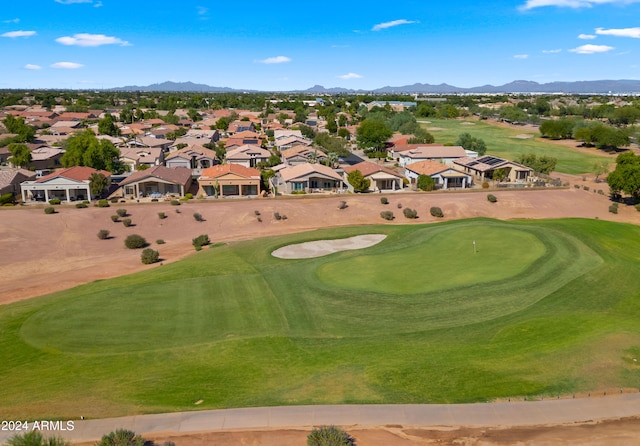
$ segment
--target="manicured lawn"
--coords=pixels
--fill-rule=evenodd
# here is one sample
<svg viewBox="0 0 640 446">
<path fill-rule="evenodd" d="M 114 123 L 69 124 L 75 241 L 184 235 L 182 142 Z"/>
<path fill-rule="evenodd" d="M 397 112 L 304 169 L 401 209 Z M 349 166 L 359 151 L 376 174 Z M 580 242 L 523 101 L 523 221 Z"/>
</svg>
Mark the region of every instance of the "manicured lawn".
<svg viewBox="0 0 640 446">
<path fill-rule="evenodd" d="M 517 396 L 544 396 L 623 387 L 640 388 L 640 335 L 640 227 L 593 220 L 502 222 L 482 218 L 427 225 L 396 225 L 344 228 L 240 242 L 201 251 L 182 261 L 154 268 L 144 273 L 94 283 L 49 296 L 0 307 L 0 411 L 7 419 L 97 417 L 180 410 L 288 404 L 373 403 L 438 403 L 480 401 Z M 281 260 L 269 255 L 277 247 L 308 240 L 346 237 L 365 233 L 385 233 L 388 237 L 375 247 L 306 260 Z"/>
<path fill-rule="evenodd" d="M 555 171 L 571 174 L 582 174 L 591 172 L 596 161 L 600 159 L 605 155 L 599 153 L 597 149 L 593 149 L 593 154 L 587 154 L 562 146 L 541 141 L 537 141 L 532 138 L 526 139 L 517 138 L 516 135 L 531 134 L 538 137 L 540 133 L 525 129 L 512 129 L 493 126 L 481 121 L 449 120 L 441 120 L 428 118 L 429 124 L 423 122 L 423 128 L 438 128 L 443 130 L 429 130 L 434 136 L 436 143 L 455 143 L 461 133 L 467 132 L 473 136 L 484 140 L 487 146 L 487 153 L 515 161 L 521 154 L 534 153 L 538 156 L 546 155 L 559 159 Z"/>
</svg>

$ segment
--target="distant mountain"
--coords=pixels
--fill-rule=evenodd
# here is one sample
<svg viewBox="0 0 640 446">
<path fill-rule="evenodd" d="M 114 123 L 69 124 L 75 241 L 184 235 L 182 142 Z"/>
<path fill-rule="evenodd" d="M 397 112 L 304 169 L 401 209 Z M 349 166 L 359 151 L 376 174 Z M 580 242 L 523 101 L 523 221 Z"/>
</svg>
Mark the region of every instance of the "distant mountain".
<svg viewBox="0 0 640 446">
<path fill-rule="evenodd" d="M 608 80 L 538 83 L 533 81 L 518 80 L 499 86 L 487 85 L 469 88 L 456 87 L 445 83 L 435 85 L 418 83 L 398 87 L 387 86 L 373 90 L 356 90 L 339 87 L 326 88 L 318 84 L 305 90 L 292 91 L 296 93 L 322 94 L 375 93 L 379 94 L 392 93 L 439 94 L 450 94 L 469 93 L 473 94 L 490 93 L 564 93 L 587 94 L 627 94 L 640 92 L 640 80 Z M 243 90 L 224 87 L 217 87 L 189 82 L 166 82 L 145 86 L 128 86 L 110 89 L 114 91 L 151 91 L 174 92 L 207 92 L 211 93 L 234 92 L 258 92 L 258 90 Z"/>
</svg>

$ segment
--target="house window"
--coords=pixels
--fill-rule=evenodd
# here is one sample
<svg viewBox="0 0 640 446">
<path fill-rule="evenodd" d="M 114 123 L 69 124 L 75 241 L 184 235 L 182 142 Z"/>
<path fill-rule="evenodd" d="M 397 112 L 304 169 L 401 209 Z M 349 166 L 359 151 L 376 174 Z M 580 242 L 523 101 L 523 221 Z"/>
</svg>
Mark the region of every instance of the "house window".
<svg viewBox="0 0 640 446">
<path fill-rule="evenodd" d="M 329 189 L 333 188 L 333 186 L 332 182 L 328 181 L 325 181 L 323 184 L 323 188 L 325 189 Z"/>
<path fill-rule="evenodd" d="M 316 180 L 311 180 L 310 183 L 310 188 L 314 189 L 318 188 L 318 181 Z"/>
<path fill-rule="evenodd" d="M 293 190 L 296 191 L 300 191 L 304 190 L 304 183 L 299 182 L 295 182 L 294 184 L 293 182 Z"/>
</svg>

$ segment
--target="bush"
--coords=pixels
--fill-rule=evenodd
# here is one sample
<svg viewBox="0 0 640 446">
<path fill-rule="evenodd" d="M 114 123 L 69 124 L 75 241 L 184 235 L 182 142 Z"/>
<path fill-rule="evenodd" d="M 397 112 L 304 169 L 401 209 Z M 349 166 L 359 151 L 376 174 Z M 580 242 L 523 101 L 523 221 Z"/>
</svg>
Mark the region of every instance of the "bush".
<svg viewBox="0 0 640 446">
<path fill-rule="evenodd" d="M 385 219 L 386 220 L 392 220 L 395 218 L 393 212 L 389 211 L 382 211 L 380 214 L 381 218 Z"/>
<path fill-rule="evenodd" d="M 580 185 L 578 184 L 574 184 L 574 188 L 579 189 L 580 189 Z"/>
<path fill-rule="evenodd" d="M 167 217 L 165 213 L 166 212 L 158 212 L 158 216 L 161 220 L 166 218 Z"/>
<path fill-rule="evenodd" d="M 402 209 L 402 207 L 403 207 L 401 203 L 398 203 L 397 206 L 398 209 Z"/>
<path fill-rule="evenodd" d="M 440 207 L 431 207 L 430 210 L 430 214 L 435 217 L 440 218 L 444 217 L 443 211 L 442 211 Z"/>
<path fill-rule="evenodd" d="M 256 216 L 260 216 L 261 215 L 260 211 L 256 210 L 255 209 L 254 213 Z"/>
<path fill-rule="evenodd" d="M 123 225 L 126 227 L 127 227 L 131 226 L 132 222 L 133 221 L 129 218 L 124 218 L 122 221 Z"/>
<path fill-rule="evenodd" d="M 97 233 L 97 237 L 101 240 L 105 240 L 108 239 L 110 232 L 110 231 L 103 229 L 102 229 Z"/>
<path fill-rule="evenodd" d="M 108 200 L 104 199 L 100 199 L 102 200 L 98 200 L 98 203 L 97 201 L 96 206 L 102 208 L 106 207 L 110 207 Z"/>
<path fill-rule="evenodd" d="M 640 204 L 636 204 L 635 207 L 635 208 L 639 213 L 640 211 Z"/>
<path fill-rule="evenodd" d="M 583 186 L 583 190 L 588 191 L 590 190 L 589 186 Z"/>
<path fill-rule="evenodd" d="M 192 243 L 196 250 L 200 250 L 202 246 L 205 246 L 210 244 L 210 240 L 208 236 L 209 235 L 204 234 L 197 237 L 192 240 Z"/>
<path fill-rule="evenodd" d="M 279 213 L 280 212 L 274 212 L 274 219 L 279 221 L 280 219 L 281 221 L 282 217 Z"/>
<path fill-rule="evenodd" d="M 196 221 L 201 222 L 205 221 L 201 214 L 199 213 L 194 213 L 193 216 Z"/>
<path fill-rule="evenodd" d="M 80 202 L 81 203 L 76 203 L 75 206 L 77 208 L 87 208 L 88 206 L 87 204 Z"/>
<path fill-rule="evenodd" d="M 381 204 L 386 205 L 389 203 L 387 198 L 385 197 L 381 197 L 380 200 Z"/>
<path fill-rule="evenodd" d="M 180 201 L 176 200 L 172 200 L 171 199 L 170 204 L 174 206 L 179 206 L 181 204 Z"/>
<path fill-rule="evenodd" d="M 497 201 L 497 197 L 492 194 L 488 194 L 487 196 L 487 200 L 492 203 L 496 203 Z"/>
<path fill-rule="evenodd" d="M 9 438 L 6 444 L 9 446 L 69 446 L 72 444 L 59 437 L 51 437 L 45 438 L 39 430 L 33 430 L 21 434 L 17 434 Z"/>
<path fill-rule="evenodd" d="M 155 263 L 159 261 L 159 252 L 155 250 L 150 248 L 147 248 L 142 251 L 141 256 L 141 262 L 144 264 L 151 264 Z"/>
<path fill-rule="evenodd" d="M 618 214 L 618 208 L 617 204 L 613 204 L 609 206 L 609 212 L 614 214 Z"/>
<path fill-rule="evenodd" d="M 355 441 L 348 433 L 341 429 L 334 426 L 321 426 L 321 427 L 313 429 L 307 438 L 307 446 L 355 446 Z"/>
<path fill-rule="evenodd" d="M 110 201 L 113 204 L 117 204 L 119 200 L 117 199 L 119 198 L 113 197 L 115 198 L 111 198 Z"/>
<path fill-rule="evenodd" d="M 160 245 L 165 244 L 165 241 L 162 239 L 158 239 L 157 241 L 156 239 L 156 244 Z"/>
<path fill-rule="evenodd" d="M 119 221 L 119 216 L 117 215 L 111 215 L 111 218 L 112 222 L 119 222 L 120 220 Z"/>
<path fill-rule="evenodd" d="M 160 201 L 156 198 L 153 198 L 152 197 L 151 202 L 157 202 Z"/>
<path fill-rule="evenodd" d="M 88 205 L 90 203 L 89 200 L 83 200 L 82 202 L 83 204 L 87 204 Z"/>
<path fill-rule="evenodd" d="M 47 214 L 52 214 L 56 213 L 55 209 L 53 207 L 49 206 L 44 208 L 44 213 Z"/>
<path fill-rule="evenodd" d="M 403 211 L 404 216 L 409 219 L 415 219 L 418 217 L 417 212 L 418 211 L 410 208 L 404 208 Z"/>
<path fill-rule="evenodd" d="M 121 429 L 119 429 L 114 432 L 110 432 L 109 434 L 103 436 L 101 440 L 94 445 L 96 446 L 144 446 L 149 443 L 139 435 L 137 435 L 132 431 Z"/>
<path fill-rule="evenodd" d="M 346 202 L 347 201 L 341 201 L 338 207 L 338 209 L 342 210 L 343 209 L 347 208 L 348 206 Z"/>
<path fill-rule="evenodd" d="M 604 195 L 604 191 L 603 190 L 599 190 L 596 192 L 600 195 Z"/>
<path fill-rule="evenodd" d="M 118 209 L 117 208 L 116 213 L 119 217 L 123 217 L 127 216 L 127 212 L 126 209 Z"/>
<path fill-rule="evenodd" d="M 137 249 L 145 247 L 147 244 L 146 240 L 141 236 L 136 234 L 132 234 L 127 237 L 124 242 L 125 246 L 130 249 Z"/>
<path fill-rule="evenodd" d="M 481 187 L 484 189 L 488 189 L 489 187 L 489 183 L 485 181 L 485 182 L 482 183 Z"/>
<path fill-rule="evenodd" d="M 188 193 L 186 194 L 185 194 L 184 198 L 188 199 L 186 200 L 191 200 L 193 198 L 193 194 L 189 193 Z"/>
<path fill-rule="evenodd" d="M 257 221 L 259 222 L 263 222 L 262 221 L 261 217 L 257 217 Z"/>
<path fill-rule="evenodd" d="M 61 204 L 61 200 L 56 198 L 49 200 L 49 204 L 54 205 L 59 205 Z"/>
</svg>

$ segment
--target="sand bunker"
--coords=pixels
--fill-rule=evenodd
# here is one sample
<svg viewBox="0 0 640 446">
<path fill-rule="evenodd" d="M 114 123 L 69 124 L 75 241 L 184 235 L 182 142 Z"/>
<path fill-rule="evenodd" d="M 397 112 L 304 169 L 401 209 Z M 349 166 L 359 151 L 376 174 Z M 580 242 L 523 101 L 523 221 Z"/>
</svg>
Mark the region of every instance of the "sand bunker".
<svg viewBox="0 0 640 446">
<path fill-rule="evenodd" d="M 534 137 L 534 135 L 530 134 L 520 134 L 513 136 L 513 138 L 520 139 L 529 139 Z"/>
<path fill-rule="evenodd" d="M 430 131 L 439 131 L 444 130 L 444 128 L 436 127 L 428 127 L 427 130 Z"/>
<path fill-rule="evenodd" d="M 460 123 L 460 125 L 467 126 L 472 126 L 476 125 L 475 123 L 471 122 L 465 122 L 467 121 Z"/>
<path fill-rule="evenodd" d="M 322 240 L 290 245 L 280 248 L 272 252 L 272 256 L 284 259 L 303 259 L 319 257 L 342 251 L 349 250 L 361 249 L 376 245 L 387 237 L 383 234 L 367 234 L 343 239 L 327 240 Z"/>
</svg>

